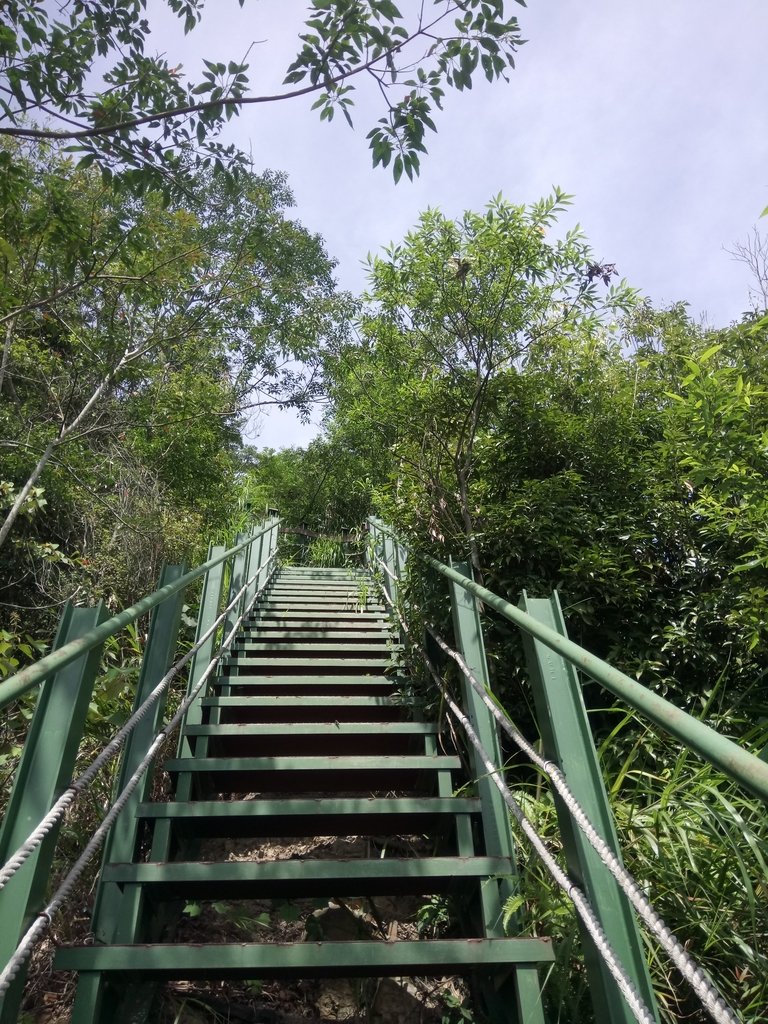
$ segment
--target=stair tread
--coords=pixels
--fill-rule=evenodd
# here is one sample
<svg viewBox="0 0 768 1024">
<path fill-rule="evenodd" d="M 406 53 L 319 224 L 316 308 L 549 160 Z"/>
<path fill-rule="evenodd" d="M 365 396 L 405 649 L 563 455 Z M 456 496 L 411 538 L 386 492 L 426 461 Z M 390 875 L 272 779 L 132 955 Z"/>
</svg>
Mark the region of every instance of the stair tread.
<svg viewBox="0 0 768 1024">
<path fill-rule="evenodd" d="M 102 870 L 102 879 L 117 883 L 160 884 L 168 882 L 223 881 L 246 881 L 253 880 L 295 882 L 309 878 L 336 880 L 344 879 L 357 880 L 381 876 L 390 878 L 427 879 L 443 876 L 473 878 L 512 874 L 512 864 L 504 857 L 435 857 L 421 859 L 412 858 L 330 859 L 314 860 L 309 858 L 269 861 L 181 861 L 169 863 L 151 862 L 138 864 L 128 863 L 109 863 Z"/>
<path fill-rule="evenodd" d="M 461 768 L 461 762 L 458 757 L 443 755 L 407 755 L 328 755 L 256 757 L 223 757 L 219 758 L 203 757 L 175 758 L 165 762 L 165 769 L 170 772 L 235 772 L 242 771 L 279 772 L 332 771 L 382 771 L 402 769 L 445 770 Z"/>
<path fill-rule="evenodd" d="M 436 972 L 442 975 L 463 972 L 475 967 L 511 964 L 553 962 L 554 956 L 551 941 L 538 938 L 512 937 L 508 938 L 443 939 L 423 940 L 280 943 L 162 944 L 64 947 L 57 951 L 54 969 L 147 974 L 155 978 L 232 977 L 292 977 L 305 975 L 309 969 L 313 976 L 347 976 L 351 973 L 372 976 L 407 973 L 419 974 Z"/>
<path fill-rule="evenodd" d="M 346 676 L 327 675 L 309 675 L 305 676 L 262 674 L 242 674 L 238 672 L 219 676 L 212 684 L 230 687 L 259 688 L 279 686 L 283 687 L 298 686 L 310 689 L 331 686 L 343 688 L 366 685 L 387 692 L 391 691 L 395 685 L 392 678 L 381 673 L 366 675 L 351 674 Z M 338 662 L 334 662 L 331 667 L 338 667 Z M 270 662 L 270 667 L 274 667 L 274 662 Z"/>
<path fill-rule="evenodd" d="M 295 667 L 299 669 L 313 667 L 319 669 L 324 668 L 334 669 L 344 665 L 359 667 L 385 668 L 391 664 L 389 658 L 383 657 L 281 657 L 279 665 Z M 247 657 L 228 663 L 230 666 L 256 669 L 273 667 L 276 659 L 272 657 Z"/>
<path fill-rule="evenodd" d="M 246 641 L 235 644 L 233 650 L 238 651 L 244 648 L 256 651 L 306 651 L 337 652 L 345 657 L 348 652 L 361 652 L 388 653 L 389 648 L 382 649 L 382 643 L 364 643 L 316 642 L 311 644 L 294 642 L 294 640 L 281 640 L 269 638 L 262 641 Z M 231 657 L 232 661 L 245 660 L 238 654 Z"/>
<path fill-rule="evenodd" d="M 332 707 L 338 705 L 338 697 L 333 695 L 305 696 L 288 695 L 284 696 L 255 696 L 241 695 L 239 696 L 214 696 L 202 698 L 201 703 L 203 707 L 237 708 L 312 707 Z M 396 708 L 401 706 L 390 697 L 379 695 L 367 696 L 344 696 L 344 706 L 366 707 L 375 708 L 379 707 Z M 369 682 L 372 677 L 362 677 L 362 681 Z"/>
<path fill-rule="evenodd" d="M 265 636 L 288 640 L 313 640 L 318 639 L 341 640 L 372 639 L 370 640 L 386 639 L 391 636 L 389 630 L 383 627 L 377 630 L 349 630 L 340 628 L 328 630 L 324 629 L 306 630 L 285 630 L 276 625 L 264 625 L 258 630 L 244 630 L 239 636 L 235 646 L 249 641 L 251 637 L 260 638 Z"/>
<path fill-rule="evenodd" d="M 436 723 L 399 722 L 360 722 L 314 723 L 243 723 L 207 724 L 188 726 L 185 731 L 186 735 L 199 736 L 271 736 L 275 734 L 285 734 L 291 736 L 340 736 L 373 734 L 378 735 L 431 735 L 440 731 Z"/>
<path fill-rule="evenodd" d="M 332 812 L 348 817 L 359 815 L 390 816 L 458 814 L 476 813 L 480 811 L 480 799 L 471 797 L 338 797 L 332 798 L 319 797 L 315 798 L 173 801 L 162 803 L 140 803 L 137 813 L 141 818 L 254 817 L 263 818 L 282 817 L 326 816 Z"/>
</svg>

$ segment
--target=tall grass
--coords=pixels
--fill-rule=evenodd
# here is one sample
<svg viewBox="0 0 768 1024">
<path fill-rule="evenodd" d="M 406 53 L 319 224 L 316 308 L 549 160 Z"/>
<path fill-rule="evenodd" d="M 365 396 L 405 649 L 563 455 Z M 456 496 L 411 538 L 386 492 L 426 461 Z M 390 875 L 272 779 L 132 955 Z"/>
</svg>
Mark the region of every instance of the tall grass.
<svg viewBox="0 0 768 1024">
<path fill-rule="evenodd" d="M 599 748 L 626 866 L 645 887 L 647 894 L 669 926 L 705 969 L 747 1024 L 768 1022 L 768 814 L 763 804 L 669 738 L 644 725 L 635 713 L 612 710 L 620 719 Z M 549 934 L 558 940 L 558 961 L 548 983 L 557 1021 L 586 1022 L 593 1020 L 581 957 L 578 930 L 570 907 L 532 855 L 521 849 L 524 862 L 524 895 L 528 923 L 536 934 Z M 709 1021 L 683 980 L 651 938 L 646 939 L 653 982 L 663 1020 L 668 1023 Z M 549 792 L 539 785 L 526 788 L 519 795 L 527 813 L 555 849 L 560 847 L 555 808 Z M 737 708 L 711 722 L 722 732 L 740 737 L 740 742 L 759 751 L 768 739 L 768 724 L 749 723 Z"/>
</svg>

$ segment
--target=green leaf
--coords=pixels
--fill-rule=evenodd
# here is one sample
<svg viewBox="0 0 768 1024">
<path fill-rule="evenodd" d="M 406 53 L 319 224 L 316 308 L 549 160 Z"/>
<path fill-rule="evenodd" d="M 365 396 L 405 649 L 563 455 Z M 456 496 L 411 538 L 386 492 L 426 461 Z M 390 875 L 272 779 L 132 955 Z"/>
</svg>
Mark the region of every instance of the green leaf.
<svg viewBox="0 0 768 1024">
<path fill-rule="evenodd" d="M 722 349 L 723 345 L 718 343 L 711 346 L 704 351 L 699 357 L 699 363 L 703 364 L 709 360 L 713 356 Z"/>
</svg>

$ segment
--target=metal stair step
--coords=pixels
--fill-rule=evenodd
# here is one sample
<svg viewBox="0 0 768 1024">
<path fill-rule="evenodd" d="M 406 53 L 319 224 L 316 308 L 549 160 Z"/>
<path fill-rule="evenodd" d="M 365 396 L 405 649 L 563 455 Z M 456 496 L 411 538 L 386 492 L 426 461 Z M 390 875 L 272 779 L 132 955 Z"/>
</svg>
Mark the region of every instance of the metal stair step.
<svg viewBox="0 0 768 1024">
<path fill-rule="evenodd" d="M 372 656 L 368 658 L 356 657 L 340 657 L 334 658 L 319 658 L 307 657 L 281 658 L 279 664 L 294 667 L 304 667 L 309 669 L 322 667 L 335 668 L 344 667 L 377 668 L 384 669 L 391 665 L 390 659 Z M 269 668 L 275 666 L 275 658 L 261 657 L 259 658 L 243 658 L 228 661 L 222 670 L 227 674 L 242 674 L 243 669 Z"/>
<path fill-rule="evenodd" d="M 389 756 L 343 755 L 339 756 L 327 755 L 292 756 L 219 758 L 208 757 L 173 758 L 165 762 L 165 769 L 171 773 L 185 772 L 271 774 L 279 773 L 305 775 L 304 782 L 313 782 L 317 775 L 336 772 L 343 773 L 355 772 L 384 774 L 402 771 L 436 771 L 457 770 L 462 766 L 459 757 L 443 755 L 407 755 Z M 312 778 L 306 778 L 306 773 L 312 773 Z"/>
<path fill-rule="evenodd" d="M 389 858 L 336 860 L 295 859 L 264 862 L 185 862 L 129 864 L 108 864 L 102 870 L 103 881 L 125 885 L 143 885 L 149 899 L 278 899 L 329 896 L 390 896 L 456 892 L 469 882 L 488 877 L 510 875 L 512 870 L 510 862 L 503 858 L 481 857 L 437 857 L 422 859 Z"/>
<path fill-rule="evenodd" d="M 479 799 L 464 797 L 369 797 L 365 796 L 276 799 L 171 801 L 166 803 L 145 803 L 138 806 L 137 817 L 147 820 L 171 820 L 185 831 L 206 838 L 237 838 L 302 837 L 324 835 L 405 835 L 427 833 L 442 833 L 453 827 L 456 815 L 477 815 L 481 810 Z"/>
<path fill-rule="evenodd" d="M 256 754 L 262 757 L 280 755 L 291 749 L 293 756 L 322 755 L 387 755 L 394 756 L 424 753 L 424 737 L 436 734 L 438 730 L 435 724 L 406 722 L 372 723 L 359 722 L 343 723 L 336 721 L 331 723 L 235 724 L 204 724 L 191 726 L 186 729 L 186 736 L 205 736 L 209 738 L 208 753 L 214 757 L 235 757 Z"/>
<path fill-rule="evenodd" d="M 269 638 L 263 642 L 252 640 L 238 642 L 232 646 L 236 651 L 271 651 L 279 653 L 298 651 L 338 652 L 341 656 L 346 656 L 350 653 L 368 652 L 382 654 L 387 654 L 389 649 L 383 645 L 387 638 L 382 638 L 382 642 L 374 643 L 354 643 L 317 641 L 312 643 L 289 640 L 281 640 Z M 229 660 L 240 660 L 240 656 L 236 655 Z"/>
<path fill-rule="evenodd" d="M 317 640 L 326 641 L 337 640 L 386 641 L 391 639 L 391 632 L 385 628 L 371 629 L 366 627 L 354 630 L 343 627 L 324 628 L 319 626 L 313 629 L 302 628 L 292 629 L 287 629 L 271 624 L 264 624 L 258 629 L 253 629 L 242 631 L 232 646 L 238 648 L 248 645 L 254 640 L 259 641 L 273 640 L 284 641 L 307 640 L 312 641 Z"/>
<path fill-rule="evenodd" d="M 348 695 L 391 695 L 396 687 L 393 679 L 382 674 L 360 675 L 351 672 L 347 677 L 330 674 L 326 677 L 319 675 L 298 678 L 292 675 L 255 675 L 251 676 L 234 673 L 221 676 L 214 681 L 214 687 L 226 688 L 239 694 L 254 693 L 266 695 L 305 695 L 310 696 L 327 695 L 346 700 Z M 338 669 L 338 663 L 333 666 Z"/>
<path fill-rule="evenodd" d="M 229 978 L 277 978 L 379 976 L 465 974 L 474 968 L 551 962 L 555 959 L 549 940 L 530 938 L 450 939 L 449 940 L 276 943 L 259 943 L 174 945 L 170 944 L 94 946 L 61 948 L 56 955 L 54 969 L 142 975 L 156 979 Z"/>
<path fill-rule="evenodd" d="M 172 774 L 183 772 L 199 778 L 204 786 L 220 793 L 271 792 L 290 793 L 311 791 L 362 793 L 410 791 L 432 787 L 434 773 L 460 769 L 461 763 L 459 757 L 414 755 L 345 755 L 246 757 L 193 757 L 172 759 L 165 763 L 166 770 Z"/>
<path fill-rule="evenodd" d="M 361 588 L 359 584 L 342 582 L 330 584 L 320 582 L 295 582 L 277 581 L 270 586 L 268 590 L 269 595 L 276 593 L 301 596 L 312 595 L 333 597 L 338 595 L 358 597 L 363 595 L 364 590 L 369 593 L 372 588 L 368 587 Z"/>
<path fill-rule="evenodd" d="M 370 579 L 366 570 L 346 567 L 323 567 L 301 566 L 282 566 L 277 578 L 284 578 L 290 576 L 306 577 L 313 576 L 323 579 L 330 577 L 357 578 Z"/>
<path fill-rule="evenodd" d="M 315 623 L 322 621 L 330 624 L 345 623 L 350 622 L 356 624 L 367 623 L 387 623 L 387 617 L 385 613 L 374 612 L 328 611 L 316 611 L 311 614 L 298 610 L 285 610 L 279 615 L 276 611 L 262 607 L 244 621 L 245 628 L 254 627 L 263 621 L 278 624 L 303 620 Z"/>
<path fill-rule="evenodd" d="M 422 736 L 435 734 L 440 730 L 435 723 L 402 722 L 372 723 L 360 722 L 341 723 L 290 723 L 290 728 L 276 724 L 205 724 L 186 727 L 185 734 L 189 736 L 231 737 L 306 736 L 327 736 L 331 737 L 353 735 L 358 736 L 379 735 L 390 736 L 405 735 Z"/>
<path fill-rule="evenodd" d="M 215 696 L 203 698 L 201 702 L 203 708 L 218 709 L 221 722 L 324 722 L 365 720 L 378 722 L 396 720 L 402 716 L 404 708 L 387 696 L 359 696 L 345 695 L 342 702 L 335 696 L 294 696 L 290 695 L 270 696 L 252 696 L 240 694 L 236 696 Z"/>
</svg>

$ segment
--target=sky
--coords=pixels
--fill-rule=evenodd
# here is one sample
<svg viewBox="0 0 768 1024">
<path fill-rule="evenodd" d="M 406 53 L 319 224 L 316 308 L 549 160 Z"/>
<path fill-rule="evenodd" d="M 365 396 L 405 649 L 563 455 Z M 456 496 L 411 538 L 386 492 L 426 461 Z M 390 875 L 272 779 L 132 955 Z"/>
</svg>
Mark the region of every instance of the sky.
<svg viewBox="0 0 768 1024">
<path fill-rule="evenodd" d="M 434 206 L 450 217 L 481 208 L 498 192 L 514 203 L 532 203 L 557 184 L 575 197 L 564 227 L 580 222 L 599 261 L 615 263 L 620 274 L 658 305 L 686 300 L 693 315 L 716 327 L 727 324 L 748 308 L 749 272 L 726 252 L 758 223 L 768 233 L 768 219 L 759 216 L 768 203 L 768 74 L 765 63 L 768 16 L 767 0 L 647 0 L 631 3 L 603 0 L 531 0 L 526 8 L 509 2 L 526 40 L 508 81 L 490 85 L 479 78 L 471 92 L 448 91 L 417 180 L 394 185 L 389 171 L 373 170 L 365 136 L 384 112 L 368 87 L 357 91 L 353 132 L 342 119 L 321 123 L 309 97 L 250 107 L 231 123 L 228 139 L 251 153 L 256 167 L 284 170 L 296 199 L 295 217 L 325 240 L 340 287 L 359 292 L 365 287 L 365 256 L 402 237 L 414 226 L 421 211 Z M 158 0 L 150 8 L 153 44 L 192 78 L 199 78 L 200 60 L 240 60 L 250 45 L 251 76 L 256 92 L 276 93 L 296 51 L 306 4 L 295 0 L 247 0 L 241 10 L 236 0 L 210 0 L 200 27 L 184 38 Z M 301 425 L 293 413 L 274 411 L 254 426 L 255 444 L 273 448 L 308 443 L 319 427 Z M 400 0 L 401 12 L 418 9 L 417 0 Z"/>
</svg>

